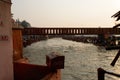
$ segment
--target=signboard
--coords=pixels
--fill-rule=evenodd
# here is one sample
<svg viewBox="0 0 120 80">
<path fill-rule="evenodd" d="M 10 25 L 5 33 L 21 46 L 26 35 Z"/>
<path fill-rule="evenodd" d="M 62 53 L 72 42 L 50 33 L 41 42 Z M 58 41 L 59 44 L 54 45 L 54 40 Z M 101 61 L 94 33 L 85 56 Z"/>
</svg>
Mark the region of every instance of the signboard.
<svg viewBox="0 0 120 80">
<path fill-rule="evenodd" d="M 8 35 L 0 35 L 0 41 L 8 41 Z"/>
</svg>

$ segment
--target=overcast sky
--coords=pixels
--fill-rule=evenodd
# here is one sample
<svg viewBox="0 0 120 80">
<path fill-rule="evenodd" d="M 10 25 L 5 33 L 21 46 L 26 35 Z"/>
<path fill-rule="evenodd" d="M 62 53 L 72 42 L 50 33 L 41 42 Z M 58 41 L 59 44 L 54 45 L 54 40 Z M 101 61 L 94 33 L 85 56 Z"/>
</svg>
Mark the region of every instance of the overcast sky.
<svg viewBox="0 0 120 80">
<path fill-rule="evenodd" d="M 29 22 L 33 27 L 112 27 L 114 24 L 115 26 L 115 19 L 111 18 L 112 15 L 120 10 L 120 0 L 12 0 L 12 11 L 14 18 L 14 19 L 25 20 Z"/>
</svg>

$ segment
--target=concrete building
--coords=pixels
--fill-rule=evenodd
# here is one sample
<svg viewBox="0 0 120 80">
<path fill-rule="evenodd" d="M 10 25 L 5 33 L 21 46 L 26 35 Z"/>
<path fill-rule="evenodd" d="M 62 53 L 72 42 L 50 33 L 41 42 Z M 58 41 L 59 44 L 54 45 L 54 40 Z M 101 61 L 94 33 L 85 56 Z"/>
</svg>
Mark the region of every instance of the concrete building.
<svg viewBox="0 0 120 80">
<path fill-rule="evenodd" d="M 14 80 L 13 77 L 13 53 L 12 38 L 12 28 L 11 13 L 11 0 L 0 0 L 0 80 Z"/>
</svg>

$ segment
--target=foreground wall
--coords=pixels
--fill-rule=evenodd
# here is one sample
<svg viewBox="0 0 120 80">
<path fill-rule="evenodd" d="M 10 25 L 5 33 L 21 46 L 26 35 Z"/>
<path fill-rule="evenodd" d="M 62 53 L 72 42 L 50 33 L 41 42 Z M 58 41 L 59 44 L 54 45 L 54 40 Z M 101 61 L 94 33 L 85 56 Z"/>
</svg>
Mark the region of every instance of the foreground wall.
<svg viewBox="0 0 120 80">
<path fill-rule="evenodd" d="M 22 35 L 22 29 L 18 28 L 14 28 L 12 29 L 13 35 L 13 60 L 15 61 L 20 59 L 23 58 L 23 53 L 22 55 L 23 50 L 23 46 Z"/>
<path fill-rule="evenodd" d="M 13 55 L 12 42 L 12 32 L 11 17 L 11 0 L 0 0 L 0 80 L 13 80 L 13 63 L 12 59 Z"/>
</svg>

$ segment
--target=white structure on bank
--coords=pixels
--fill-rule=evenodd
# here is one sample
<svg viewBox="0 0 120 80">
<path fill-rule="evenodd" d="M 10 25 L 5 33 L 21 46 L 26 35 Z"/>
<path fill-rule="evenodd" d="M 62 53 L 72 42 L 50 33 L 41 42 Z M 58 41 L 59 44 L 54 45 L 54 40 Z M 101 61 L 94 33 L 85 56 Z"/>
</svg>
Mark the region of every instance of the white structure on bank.
<svg viewBox="0 0 120 80">
<path fill-rule="evenodd" d="M 11 0 L 0 0 L 0 80 L 14 80 L 13 77 L 13 53 L 12 38 L 12 30 L 11 15 Z"/>
</svg>

